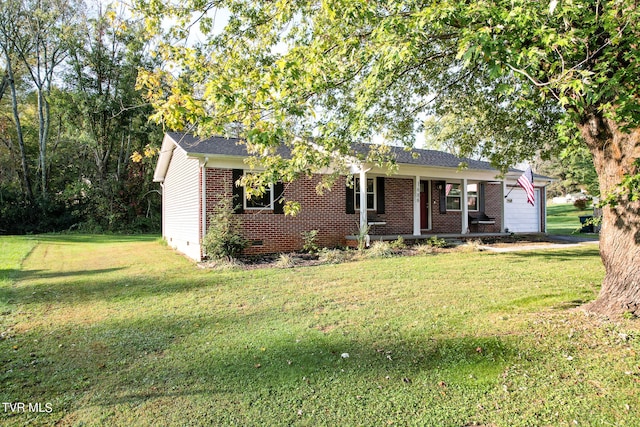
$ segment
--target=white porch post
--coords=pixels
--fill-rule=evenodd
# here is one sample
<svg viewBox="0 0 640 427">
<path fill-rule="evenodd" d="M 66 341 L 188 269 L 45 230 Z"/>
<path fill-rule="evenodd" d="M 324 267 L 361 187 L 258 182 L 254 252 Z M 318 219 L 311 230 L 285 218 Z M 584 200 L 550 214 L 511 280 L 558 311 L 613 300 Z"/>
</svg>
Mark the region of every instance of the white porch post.
<svg viewBox="0 0 640 427">
<path fill-rule="evenodd" d="M 360 229 L 364 230 L 367 225 L 367 184 L 366 171 L 363 165 L 360 171 L 359 175 L 360 203 Z"/>
<path fill-rule="evenodd" d="M 414 201 L 413 234 L 415 236 L 421 236 L 421 217 L 420 194 L 420 176 L 416 176 L 414 179 Z"/>
<path fill-rule="evenodd" d="M 462 219 L 461 217 L 462 234 L 467 234 L 469 230 L 468 217 L 468 207 L 467 184 L 467 180 L 465 177 L 462 181 L 462 188 L 461 209 L 461 213 Z"/>
</svg>

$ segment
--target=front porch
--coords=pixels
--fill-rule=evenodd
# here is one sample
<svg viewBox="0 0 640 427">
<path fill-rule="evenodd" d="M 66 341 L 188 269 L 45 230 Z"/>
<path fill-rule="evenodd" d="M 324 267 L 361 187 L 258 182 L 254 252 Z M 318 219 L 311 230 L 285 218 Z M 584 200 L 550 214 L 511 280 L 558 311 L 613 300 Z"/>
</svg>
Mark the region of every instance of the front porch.
<svg viewBox="0 0 640 427">
<path fill-rule="evenodd" d="M 493 171 L 467 171 L 463 174 L 453 171 L 437 170 L 432 173 L 408 174 L 406 169 L 393 176 L 383 176 L 377 171 L 362 167 L 355 172 L 354 189 L 347 189 L 347 213 L 352 213 L 356 215 L 360 230 L 366 229 L 373 240 L 373 236 L 379 236 L 384 240 L 392 240 L 400 236 L 408 240 L 416 240 L 437 236 L 499 236 L 508 235 L 504 222 L 506 184 L 504 180 L 496 179 Z"/>
<path fill-rule="evenodd" d="M 491 238 L 508 237 L 512 233 L 498 232 L 496 233 L 441 233 L 437 234 L 433 233 L 428 233 L 417 235 L 411 234 L 389 235 L 382 235 L 370 234 L 369 237 L 371 242 L 376 241 L 393 241 L 401 237 L 406 241 L 413 241 L 426 240 L 433 237 L 441 238 L 447 240 L 461 240 L 474 239 Z M 359 236 L 349 235 L 345 237 L 348 243 L 353 242 L 357 242 Z"/>
</svg>

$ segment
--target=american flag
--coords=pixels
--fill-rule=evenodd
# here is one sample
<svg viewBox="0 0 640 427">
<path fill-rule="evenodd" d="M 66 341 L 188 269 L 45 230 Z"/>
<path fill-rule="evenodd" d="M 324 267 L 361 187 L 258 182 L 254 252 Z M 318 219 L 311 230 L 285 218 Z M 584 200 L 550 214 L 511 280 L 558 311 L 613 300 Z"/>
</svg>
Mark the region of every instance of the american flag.
<svg viewBox="0 0 640 427">
<path fill-rule="evenodd" d="M 533 206 L 535 203 L 535 196 L 533 182 L 533 175 L 531 167 L 528 167 L 522 175 L 518 178 L 517 182 L 525 191 L 527 195 L 527 202 Z"/>
</svg>

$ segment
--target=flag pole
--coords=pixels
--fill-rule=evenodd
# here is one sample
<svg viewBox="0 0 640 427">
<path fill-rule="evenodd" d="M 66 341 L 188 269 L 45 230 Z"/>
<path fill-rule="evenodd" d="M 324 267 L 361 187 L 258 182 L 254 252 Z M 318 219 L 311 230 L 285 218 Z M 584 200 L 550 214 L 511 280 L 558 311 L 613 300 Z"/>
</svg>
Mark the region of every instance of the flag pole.
<svg viewBox="0 0 640 427">
<path fill-rule="evenodd" d="M 512 186 L 508 193 L 503 197 L 506 198 L 507 198 L 511 192 L 512 192 L 514 188 L 517 188 L 514 186 Z"/>
</svg>

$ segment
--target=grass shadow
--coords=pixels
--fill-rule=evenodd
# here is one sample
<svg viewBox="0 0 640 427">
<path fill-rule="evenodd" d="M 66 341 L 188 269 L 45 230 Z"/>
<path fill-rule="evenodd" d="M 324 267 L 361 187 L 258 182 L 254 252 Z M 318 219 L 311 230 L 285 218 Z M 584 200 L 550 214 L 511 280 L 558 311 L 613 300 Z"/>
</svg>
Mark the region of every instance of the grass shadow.
<svg viewBox="0 0 640 427">
<path fill-rule="evenodd" d="M 89 303 L 95 301 L 119 301 L 137 299 L 143 299 L 154 296 L 176 293 L 188 292 L 197 288 L 207 286 L 211 284 L 204 275 L 200 280 L 179 279 L 162 281 L 156 276 L 121 276 L 117 274 L 126 268 L 108 268 L 85 271 L 64 272 L 60 273 L 34 270 L 16 272 L 15 277 L 17 281 L 16 285 L 10 288 L 0 288 L 0 299 L 6 299 L 14 304 L 19 303 L 56 303 L 60 304 L 77 303 Z"/>
<path fill-rule="evenodd" d="M 594 259 L 599 257 L 599 248 L 594 245 L 594 247 L 586 249 L 582 248 L 570 249 L 571 248 L 563 249 L 565 248 L 538 250 L 534 249 L 527 251 L 518 251 L 510 252 L 509 255 L 519 258 L 527 258 L 532 259 L 532 257 L 543 260 L 549 260 L 565 262 L 575 261 L 578 259 L 594 258 Z"/>
<path fill-rule="evenodd" d="M 178 424 L 180 405 L 202 405 L 200 415 L 217 424 L 227 424 L 239 415 L 241 424 L 292 424 L 300 421 L 301 414 L 319 414 L 307 420 L 321 419 L 321 424 L 344 422 L 360 423 L 365 419 L 382 419 L 392 413 L 401 414 L 406 420 L 429 417 L 429 402 L 480 399 L 498 384 L 500 373 L 523 353 L 516 337 L 481 336 L 450 338 L 377 331 L 370 334 L 346 334 L 339 330 L 328 333 L 306 329 L 305 320 L 292 318 L 287 329 L 271 323 L 272 315 L 268 310 L 247 315 L 227 316 L 156 316 L 134 321 L 108 320 L 92 326 L 61 328 L 44 335 L 34 329 L 25 335 L 20 346 L 1 361 L 8 369 L 0 377 L 7 387 L 1 394 L 3 399 L 53 400 L 57 410 L 49 420 L 60 421 L 60 412 L 72 412 L 80 401 L 82 406 L 94 408 L 94 416 L 117 416 L 115 409 L 153 407 Z M 450 422 L 465 423 L 471 420 L 473 409 L 461 406 L 449 410 Z M 20 397 L 19 390 L 25 388 L 39 394 Z M 241 333 L 235 328 L 240 323 L 251 326 Z M 55 397 L 48 390 L 56 390 Z"/>
<path fill-rule="evenodd" d="M 41 234 L 33 236 L 33 238 L 40 242 L 55 245 L 62 245 L 83 243 L 100 244 L 129 243 L 158 241 L 161 237 L 159 234 L 137 234 L 133 235 L 117 234 L 96 234 L 70 233 L 68 234 Z"/>
</svg>

